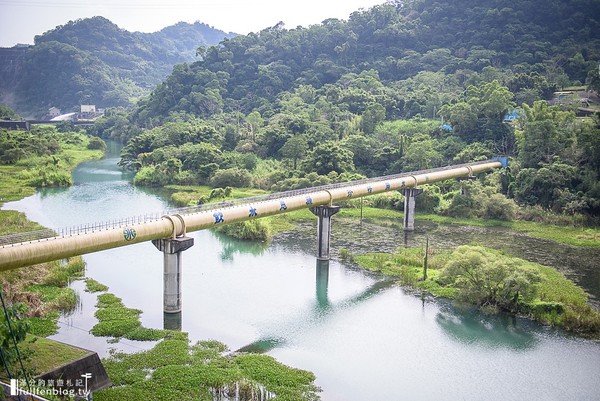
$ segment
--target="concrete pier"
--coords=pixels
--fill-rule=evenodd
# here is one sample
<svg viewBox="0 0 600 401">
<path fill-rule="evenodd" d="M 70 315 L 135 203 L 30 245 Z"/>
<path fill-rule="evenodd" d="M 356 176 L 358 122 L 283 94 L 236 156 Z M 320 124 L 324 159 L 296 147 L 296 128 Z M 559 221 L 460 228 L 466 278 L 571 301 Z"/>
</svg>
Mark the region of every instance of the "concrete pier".
<svg viewBox="0 0 600 401">
<path fill-rule="evenodd" d="M 163 252 L 164 256 L 164 280 L 163 307 L 164 313 L 177 313 L 181 312 L 181 280 L 182 252 L 192 247 L 195 239 L 188 237 L 173 238 L 152 240 L 152 242 L 158 250 Z"/>
<path fill-rule="evenodd" d="M 406 188 L 399 191 L 405 196 L 404 209 L 404 231 L 414 231 L 415 205 L 415 197 L 419 195 L 423 192 L 423 189 L 417 188 Z"/>
<path fill-rule="evenodd" d="M 318 217 L 317 230 L 317 259 L 322 260 L 329 260 L 330 258 L 329 252 L 330 246 L 331 217 L 338 212 L 342 208 L 339 206 L 318 206 L 310 208 L 311 212 Z"/>
<path fill-rule="evenodd" d="M 317 259 L 316 264 L 316 292 L 317 302 L 318 306 L 322 309 L 329 307 L 328 292 L 329 268 L 329 260 L 321 260 Z"/>
</svg>

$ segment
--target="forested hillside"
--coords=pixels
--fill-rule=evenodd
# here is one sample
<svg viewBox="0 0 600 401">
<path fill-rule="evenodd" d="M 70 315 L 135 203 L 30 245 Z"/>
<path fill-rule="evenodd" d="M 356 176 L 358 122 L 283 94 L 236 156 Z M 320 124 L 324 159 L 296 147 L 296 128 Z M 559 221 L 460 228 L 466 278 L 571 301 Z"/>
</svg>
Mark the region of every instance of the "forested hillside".
<svg viewBox="0 0 600 401">
<path fill-rule="evenodd" d="M 200 61 L 177 65 L 170 76 L 142 101 L 132 115 L 113 113 L 95 128 L 101 135 L 124 139 L 133 137 L 124 151 L 122 163 L 140 170 L 135 182 L 142 185 L 162 185 L 171 183 L 250 185 L 272 189 L 286 189 L 361 175 L 374 175 L 434 167 L 454 162 L 476 160 L 500 153 L 514 156 L 510 171 L 486 183 L 472 183 L 470 190 L 460 192 L 455 185 L 435 188 L 430 207 L 444 213 L 486 215 L 511 219 L 519 206 L 534 206 L 559 212 L 599 214 L 600 208 L 600 121 L 592 118 L 576 119 L 579 97 L 559 105 L 548 105 L 554 92 L 576 84 L 599 90 L 600 30 L 600 2 L 596 0 L 547 1 L 469 0 L 444 1 L 394 1 L 352 14 L 347 21 L 332 19 L 308 28 L 285 29 L 281 24 L 254 34 L 227 39 L 218 45 L 199 49 Z M 505 114 L 516 108 L 519 118 L 510 124 L 503 121 Z M 594 92 L 587 92 L 587 104 L 596 107 Z M 510 198 L 491 196 L 499 191 Z"/>
<path fill-rule="evenodd" d="M 18 70 L 13 70 L 11 76 L 0 76 L 0 89 L 5 100 L 23 115 L 42 117 L 50 107 L 58 107 L 65 112 L 73 111 L 81 104 L 95 104 L 99 107 L 129 106 L 137 98 L 147 93 L 168 75 L 175 64 L 194 60 L 197 46 L 218 44 L 223 38 L 234 36 L 200 23 L 180 23 L 155 33 L 127 32 L 101 16 L 70 22 L 36 37 L 34 46 L 28 49 Z"/>
</svg>

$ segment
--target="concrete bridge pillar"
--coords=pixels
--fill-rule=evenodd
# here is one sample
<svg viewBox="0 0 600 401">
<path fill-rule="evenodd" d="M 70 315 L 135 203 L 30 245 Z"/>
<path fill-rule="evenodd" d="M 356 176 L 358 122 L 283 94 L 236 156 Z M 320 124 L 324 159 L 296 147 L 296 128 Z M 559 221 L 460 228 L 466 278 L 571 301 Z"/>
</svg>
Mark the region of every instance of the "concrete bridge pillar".
<svg viewBox="0 0 600 401">
<path fill-rule="evenodd" d="M 164 278 L 163 307 L 164 313 L 168 313 L 172 314 L 181 312 L 181 280 L 182 252 L 192 247 L 194 243 L 194 239 L 190 237 L 180 237 L 178 238 L 171 238 L 152 240 L 152 242 L 158 250 L 163 252 L 164 258 Z"/>
<path fill-rule="evenodd" d="M 404 209 L 404 231 L 414 231 L 415 205 L 415 197 L 423 193 L 423 189 L 417 188 L 406 188 L 399 191 L 405 196 Z"/>
<path fill-rule="evenodd" d="M 329 254 L 330 244 L 331 218 L 334 214 L 338 213 L 341 207 L 339 206 L 318 206 L 310 208 L 311 212 L 318 217 L 317 232 L 317 259 L 322 260 L 329 260 L 330 258 Z"/>
<path fill-rule="evenodd" d="M 316 266 L 316 289 L 317 303 L 320 308 L 323 309 L 327 308 L 329 306 L 328 295 L 329 265 L 329 260 L 321 260 L 317 259 Z"/>
</svg>

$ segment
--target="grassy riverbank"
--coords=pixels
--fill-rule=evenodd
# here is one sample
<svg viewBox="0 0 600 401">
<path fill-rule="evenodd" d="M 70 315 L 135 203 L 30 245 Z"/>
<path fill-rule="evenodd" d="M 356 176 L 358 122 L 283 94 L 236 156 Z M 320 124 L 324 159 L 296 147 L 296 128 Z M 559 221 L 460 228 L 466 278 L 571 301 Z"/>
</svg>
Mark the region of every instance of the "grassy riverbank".
<svg viewBox="0 0 600 401">
<path fill-rule="evenodd" d="M 22 142 L 34 142 L 35 150 L 27 151 L 19 148 L 18 156 L 10 164 L 0 163 L 0 195 L 0 206 L 5 202 L 18 200 L 31 195 L 35 193 L 37 187 L 68 186 L 72 184 L 71 173 L 74 168 L 82 162 L 101 158 L 104 153 L 103 149 L 89 149 L 93 141 L 89 136 L 75 132 L 58 133 L 54 127 L 37 128 L 28 133 L 17 131 L 10 133 Z M 30 138 L 39 138 L 34 140 Z"/>
<path fill-rule="evenodd" d="M 340 252 L 341 258 L 350 259 L 366 269 L 397 277 L 401 283 L 411 288 L 428 292 L 434 296 L 447 298 L 480 306 L 484 311 L 491 312 L 502 310 L 529 316 L 545 324 L 553 325 L 582 336 L 600 339 L 600 313 L 592 308 L 588 303 L 588 295 L 562 274 L 554 269 L 513 257 L 502 252 L 477 246 L 462 246 L 450 251 L 444 251 L 427 255 L 427 269 L 425 277 L 424 267 L 425 253 L 424 249 L 400 249 L 394 254 L 376 253 L 352 255 L 345 249 Z"/>
<path fill-rule="evenodd" d="M 68 287 L 69 282 L 84 277 L 85 265 L 81 256 L 62 261 L 55 261 L 0 273 L 0 285 L 5 301 L 9 305 L 22 303 L 28 306 L 23 317 L 28 321 L 28 336 L 22 343 L 25 367 L 32 373 L 41 373 L 47 367 L 55 367 L 65 362 L 65 357 L 71 355 L 68 345 L 61 346 L 41 338 L 55 333 L 58 329 L 57 323 L 60 313 L 72 311 L 76 307 L 78 300 L 76 292 Z M 12 164 L 0 164 L 0 207 L 4 202 L 18 200 L 35 193 L 36 187 L 63 186 L 71 185 L 71 171 L 82 162 L 101 158 L 103 154 L 102 142 L 77 132 L 58 133 L 54 127 L 36 127 L 32 132 L 10 131 L 3 131 L 0 138 L 5 150 L 2 161 L 6 163 L 7 157 L 11 156 Z M 39 224 L 28 220 L 23 213 L 9 210 L 0 210 L 0 235 L 10 234 L 43 229 Z"/>
</svg>

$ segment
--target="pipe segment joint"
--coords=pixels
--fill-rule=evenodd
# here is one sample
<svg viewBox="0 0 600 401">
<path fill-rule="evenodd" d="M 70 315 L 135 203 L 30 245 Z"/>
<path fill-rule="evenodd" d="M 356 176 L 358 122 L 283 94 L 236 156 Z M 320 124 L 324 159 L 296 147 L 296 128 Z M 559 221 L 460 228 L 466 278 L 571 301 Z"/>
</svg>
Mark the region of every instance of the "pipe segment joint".
<svg viewBox="0 0 600 401">
<path fill-rule="evenodd" d="M 164 215 L 163 217 L 171 222 L 172 226 L 172 232 L 169 238 L 175 239 L 179 237 L 184 237 L 186 233 L 186 226 L 184 218 L 179 214 L 172 215 Z"/>
</svg>

